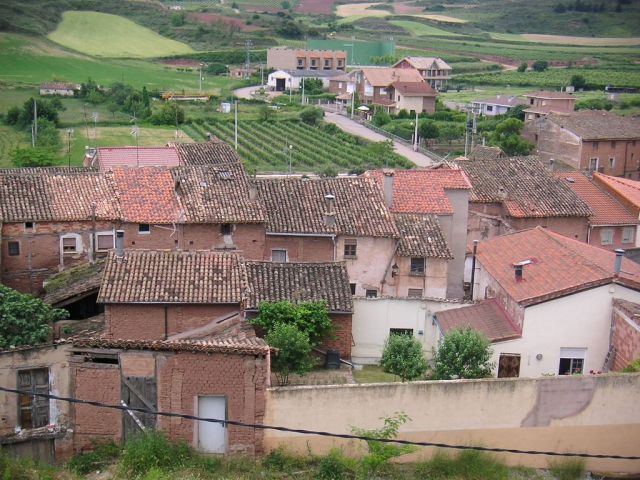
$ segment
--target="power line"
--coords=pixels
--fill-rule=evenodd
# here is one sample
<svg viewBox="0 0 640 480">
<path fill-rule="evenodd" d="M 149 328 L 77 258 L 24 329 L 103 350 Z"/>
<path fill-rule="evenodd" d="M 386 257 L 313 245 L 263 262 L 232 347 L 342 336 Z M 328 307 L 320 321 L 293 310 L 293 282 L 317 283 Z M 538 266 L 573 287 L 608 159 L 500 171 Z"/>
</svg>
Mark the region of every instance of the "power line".
<svg viewBox="0 0 640 480">
<path fill-rule="evenodd" d="M 32 391 L 0 387 L 0 391 L 21 395 L 40 397 L 77 404 L 85 404 L 103 408 L 125 411 L 130 411 L 167 417 L 180 418 L 195 421 L 201 421 L 248 428 L 296 433 L 346 439 L 350 439 L 426 447 L 433 447 L 450 449 L 469 450 L 503 453 L 512 453 L 530 455 L 539 455 L 607 459 L 630 460 L 640 460 L 640 456 L 631 456 L 596 454 L 568 452 L 564 453 L 549 451 L 525 450 L 503 448 L 459 445 L 431 442 L 423 442 L 395 439 L 381 439 L 359 435 L 334 433 L 269 425 L 248 423 L 239 421 L 200 417 L 193 415 L 170 412 L 163 412 L 128 406 L 109 404 L 97 401 L 86 400 L 49 394 L 32 392 Z"/>
</svg>

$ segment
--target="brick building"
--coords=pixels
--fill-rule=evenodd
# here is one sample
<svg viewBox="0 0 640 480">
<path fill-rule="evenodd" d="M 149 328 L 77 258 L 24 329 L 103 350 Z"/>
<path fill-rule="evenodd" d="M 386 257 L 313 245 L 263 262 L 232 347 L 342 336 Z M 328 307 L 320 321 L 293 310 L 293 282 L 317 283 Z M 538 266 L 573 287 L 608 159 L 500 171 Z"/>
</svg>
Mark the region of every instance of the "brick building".
<svg viewBox="0 0 640 480">
<path fill-rule="evenodd" d="M 412 68 L 417 70 L 428 84 L 437 90 L 441 90 L 446 87 L 447 81 L 451 79 L 452 67 L 440 58 L 428 57 L 413 57 L 409 56 L 402 59 L 392 66 L 394 68 Z"/>
<path fill-rule="evenodd" d="M 542 91 L 538 91 L 524 95 L 527 100 L 528 108 L 524 110 L 525 116 L 525 124 L 537 119 L 545 117 L 553 112 L 560 113 L 574 112 L 576 98 L 572 94 L 564 92 Z"/>
<path fill-rule="evenodd" d="M 541 158 L 546 161 L 552 159 L 566 164 L 580 171 L 597 172 L 636 180 L 640 178 L 640 120 L 630 117 L 624 117 L 605 111 L 582 110 L 568 113 L 551 113 L 545 117 L 525 124 L 523 136 L 534 143 Z"/>
<path fill-rule="evenodd" d="M 578 172 L 559 172 L 555 174 L 566 181 L 568 186 L 587 204 L 593 213 L 589 218 L 589 229 L 587 235 L 587 243 L 610 250 L 621 248 L 625 249 L 635 247 L 637 240 L 638 216 L 624 206 L 612 195 L 589 179 L 585 174 Z"/>
<path fill-rule="evenodd" d="M 322 50 L 297 49 L 281 47 L 267 49 L 267 68 L 278 70 L 312 70 L 314 71 L 321 70 L 332 71 L 330 70 L 344 71 L 346 67 L 346 60 L 347 56 L 345 51 Z"/>
<path fill-rule="evenodd" d="M 458 164 L 462 167 L 468 176 L 472 185 L 469 207 L 469 220 L 467 232 L 467 239 L 469 246 L 473 240 L 484 240 L 505 233 L 541 226 L 586 243 L 589 229 L 589 217 L 593 214 L 582 199 L 570 188 L 566 181 L 555 176 L 535 156 L 523 157 L 488 157 L 477 157 L 473 160 L 458 160 Z"/>
<path fill-rule="evenodd" d="M 612 370 L 619 371 L 623 369 L 636 360 L 640 358 L 640 303 L 633 302 L 621 299 L 614 299 L 611 325 L 612 335 L 611 343 L 614 349 L 614 355 L 612 365 Z"/>
</svg>

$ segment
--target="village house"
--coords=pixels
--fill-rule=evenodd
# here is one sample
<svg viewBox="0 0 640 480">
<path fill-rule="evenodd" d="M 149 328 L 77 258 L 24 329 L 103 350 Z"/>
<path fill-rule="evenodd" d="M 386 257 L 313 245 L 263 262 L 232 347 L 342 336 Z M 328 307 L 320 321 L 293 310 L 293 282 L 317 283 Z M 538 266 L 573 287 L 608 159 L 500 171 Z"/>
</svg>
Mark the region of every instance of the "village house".
<svg viewBox="0 0 640 480">
<path fill-rule="evenodd" d="M 451 78 L 453 68 L 440 58 L 426 57 L 413 57 L 409 56 L 402 59 L 392 66 L 394 68 L 412 68 L 417 70 L 429 85 L 439 91 L 445 89 L 448 82 Z"/>
<path fill-rule="evenodd" d="M 590 180 L 584 173 L 576 172 L 557 172 L 557 176 L 565 180 L 571 189 L 586 203 L 593 213 L 589 218 L 589 229 L 587 235 L 587 243 L 610 250 L 635 247 L 637 240 L 638 216 L 626 208 L 613 196 Z"/>
<path fill-rule="evenodd" d="M 476 100 L 472 101 L 472 108 L 481 115 L 490 116 L 503 115 L 507 113 L 514 107 L 520 105 L 528 105 L 527 101 L 518 97 L 498 94 L 494 97 Z"/>
<path fill-rule="evenodd" d="M 612 364 L 616 346 L 612 342 L 612 303 L 619 299 L 636 303 L 640 301 L 640 265 L 622 257 L 622 252 L 611 252 L 564 236 L 542 227 L 502 235 L 480 243 L 477 250 L 473 298 L 481 303 L 471 306 L 436 313 L 436 320 L 443 335 L 452 329 L 469 326 L 482 332 L 492 341 L 493 357 L 498 377 L 530 377 L 608 371 Z"/>
<path fill-rule="evenodd" d="M 529 107 L 524 110 L 525 116 L 525 123 L 544 117 L 553 112 L 558 113 L 569 113 L 574 111 L 576 98 L 571 94 L 564 92 L 542 91 L 538 91 L 529 94 L 525 94 Z"/>
<path fill-rule="evenodd" d="M 293 71 L 298 70 L 325 71 L 345 71 L 347 58 L 345 51 L 299 49 L 282 47 L 276 47 L 267 49 L 267 68 L 277 70 Z"/>
<path fill-rule="evenodd" d="M 46 82 L 41 84 L 40 83 L 39 92 L 40 96 L 74 96 L 76 92 L 80 90 L 81 86 L 80 84 L 71 83 L 65 82 Z"/>
<path fill-rule="evenodd" d="M 339 70 L 276 70 L 268 75 L 267 85 L 272 90 L 281 92 L 287 90 L 297 91 L 298 90 L 302 91 L 304 82 L 311 79 L 322 81 L 323 89 L 329 89 L 331 80 L 337 77 L 344 75 L 344 72 Z"/>
<path fill-rule="evenodd" d="M 548 161 L 552 159 L 566 164 L 578 170 L 601 173 L 638 180 L 640 176 L 640 120 L 630 117 L 624 117 L 605 111 L 582 110 L 568 113 L 551 113 L 544 118 L 525 124 L 522 136 L 535 143 L 538 153 L 543 160 Z"/>
<path fill-rule="evenodd" d="M 379 107 L 390 113 L 397 113 L 401 110 L 405 110 L 413 114 L 418 113 L 435 113 L 435 103 L 437 92 L 425 81 L 417 70 L 410 68 L 380 68 L 364 68 L 350 73 L 349 77 L 355 80 L 359 103 Z M 349 93 L 353 88 L 351 82 L 339 80 L 334 84 L 330 86 L 330 91 L 339 95 Z"/>
<path fill-rule="evenodd" d="M 462 169 L 442 167 L 433 169 L 415 170 L 396 170 L 388 169 L 366 172 L 365 175 L 373 178 L 384 195 L 386 205 L 393 214 L 400 232 L 400 238 L 397 244 L 388 284 L 390 288 L 395 288 L 395 295 L 405 297 L 457 298 L 463 297 L 463 279 L 469 194 L 471 184 Z"/>
<path fill-rule="evenodd" d="M 482 155 L 476 155 L 474 160 L 457 159 L 456 161 L 466 173 L 472 185 L 469 207 L 469 221 L 467 231 L 468 246 L 475 240 L 485 240 L 501 234 L 531 228 L 538 225 L 586 243 L 589 230 L 589 217 L 593 214 L 588 206 L 570 187 L 566 181 L 555 176 L 535 156 L 510 158 L 501 156 L 495 151 L 493 159 L 490 152 L 482 150 Z"/>
</svg>

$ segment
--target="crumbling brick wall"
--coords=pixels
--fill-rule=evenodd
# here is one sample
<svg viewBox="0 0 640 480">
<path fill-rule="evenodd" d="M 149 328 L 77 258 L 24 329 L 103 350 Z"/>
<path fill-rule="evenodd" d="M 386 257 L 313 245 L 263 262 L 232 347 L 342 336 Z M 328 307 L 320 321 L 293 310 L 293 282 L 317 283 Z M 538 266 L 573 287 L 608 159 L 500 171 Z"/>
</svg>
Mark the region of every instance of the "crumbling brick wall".
<svg viewBox="0 0 640 480">
<path fill-rule="evenodd" d="M 640 310 L 633 307 L 638 305 L 629 302 L 622 302 L 618 300 L 614 300 L 612 323 L 613 330 L 612 341 L 612 345 L 616 350 L 615 359 L 611 370 L 620 371 L 636 359 L 640 358 Z"/>
</svg>

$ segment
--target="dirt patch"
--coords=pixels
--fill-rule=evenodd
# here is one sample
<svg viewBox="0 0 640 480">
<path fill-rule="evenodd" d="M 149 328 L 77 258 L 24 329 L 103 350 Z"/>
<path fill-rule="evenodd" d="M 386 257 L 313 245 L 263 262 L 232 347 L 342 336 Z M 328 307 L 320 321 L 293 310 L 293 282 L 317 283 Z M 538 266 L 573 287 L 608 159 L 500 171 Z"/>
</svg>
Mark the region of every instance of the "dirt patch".
<svg viewBox="0 0 640 480">
<path fill-rule="evenodd" d="M 522 34 L 523 39 L 533 42 L 540 43 L 571 45 L 602 46 L 625 46 L 640 45 L 640 37 L 618 38 L 604 38 L 584 37 L 566 36 L 554 35 L 532 34 Z"/>
<path fill-rule="evenodd" d="M 419 6 L 411 5 L 412 2 L 404 3 L 406 2 L 398 2 L 394 4 L 394 12 L 399 15 L 416 14 L 424 12 L 424 8 Z"/>
<path fill-rule="evenodd" d="M 377 2 L 375 3 L 362 3 L 339 5 L 336 10 L 336 15 L 342 17 L 358 16 L 367 17 L 388 16 L 392 14 L 389 11 L 380 9 L 370 8 L 375 6 L 384 5 Z"/>
<path fill-rule="evenodd" d="M 219 25 L 223 24 L 239 31 L 245 31 L 247 32 L 259 30 L 259 27 L 248 25 L 240 19 L 232 17 L 214 14 L 204 13 L 189 14 L 189 18 L 195 21 L 209 25 Z"/>
<path fill-rule="evenodd" d="M 301 0 L 295 11 L 299 13 L 308 14 L 332 15 L 333 9 L 334 0 Z"/>
</svg>

